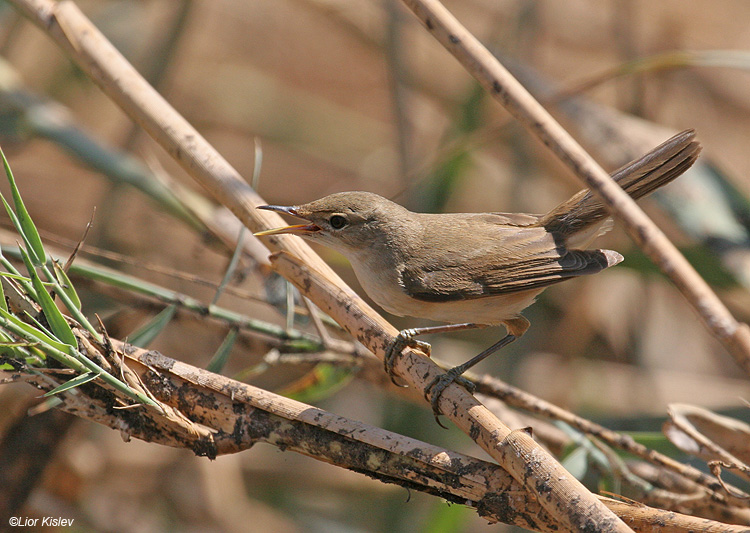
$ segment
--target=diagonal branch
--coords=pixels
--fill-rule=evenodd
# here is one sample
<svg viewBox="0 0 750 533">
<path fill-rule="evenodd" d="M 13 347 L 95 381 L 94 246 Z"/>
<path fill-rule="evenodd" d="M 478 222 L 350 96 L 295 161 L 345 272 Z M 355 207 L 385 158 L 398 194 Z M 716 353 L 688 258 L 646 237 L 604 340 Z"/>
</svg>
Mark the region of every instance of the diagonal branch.
<svg viewBox="0 0 750 533">
<path fill-rule="evenodd" d="M 715 293 L 665 235 L 630 197 L 610 177 L 601 167 L 504 67 L 438 0 L 403 0 L 430 32 L 479 82 L 509 112 L 535 135 L 589 187 L 602 199 L 616 218 L 622 222 L 631 237 L 678 288 L 693 307 L 712 335 L 720 341 L 742 369 L 750 376 L 750 326 L 737 321 Z"/>
<path fill-rule="evenodd" d="M 588 435 L 596 437 L 609 445 L 627 452 L 644 460 L 676 473 L 700 485 L 709 491 L 711 499 L 725 504 L 732 499 L 732 494 L 740 494 L 739 498 L 744 507 L 748 495 L 733 486 L 731 492 L 714 477 L 710 476 L 690 465 L 681 463 L 663 453 L 650 449 L 636 441 L 632 436 L 624 433 L 618 433 L 568 411 L 493 377 L 487 376 L 474 376 L 469 374 L 470 379 L 476 383 L 478 392 L 500 399 L 508 405 L 548 419 L 561 421 Z"/>
</svg>

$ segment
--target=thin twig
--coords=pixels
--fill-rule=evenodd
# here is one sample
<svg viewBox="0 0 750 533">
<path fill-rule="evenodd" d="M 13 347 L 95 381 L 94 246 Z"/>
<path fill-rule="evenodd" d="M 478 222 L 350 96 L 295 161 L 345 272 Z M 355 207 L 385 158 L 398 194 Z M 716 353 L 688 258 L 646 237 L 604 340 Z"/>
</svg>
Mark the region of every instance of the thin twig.
<svg viewBox="0 0 750 533">
<path fill-rule="evenodd" d="M 547 419 L 562 421 L 588 435 L 594 436 L 611 446 L 620 449 L 649 462 L 677 473 L 709 490 L 712 498 L 724 501 L 724 489 L 717 479 L 711 477 L 691 466 L 683 464 L 663 454 L 649 448 L 637 442 L 629 435 L 618 433 L 568 411 L 491 376 L 475 376 L 468 374 L 469 378 L 477 384 L 477 392 L 500 399 L 512 407 L 519 408 Z M 734 488 L 736 492 L 745 495 L 738 489 Z"/>
</svg>

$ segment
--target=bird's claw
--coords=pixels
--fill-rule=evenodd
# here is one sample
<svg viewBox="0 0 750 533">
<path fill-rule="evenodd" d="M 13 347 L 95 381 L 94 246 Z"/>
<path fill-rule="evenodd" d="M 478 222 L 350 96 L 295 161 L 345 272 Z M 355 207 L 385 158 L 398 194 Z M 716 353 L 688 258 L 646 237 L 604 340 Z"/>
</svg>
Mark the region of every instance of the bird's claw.
<svg viewBox="0 0 750 533">
<path fill-rule="evenodd" d="M 401 354 L 406 347 L 412 347 L 420 350 L 429 356 L 431 348 L 430 344 L 413 338 L 418 332 L 409 329 L 400 331 L 386 351 L 384 358 L 384 368 L 386 373 L 390 376 L 392 383 L 398 386 L 406 387 L 406 385 L 401 385 L 395 381 L 394 368 L 396 356 Z"/>
<path fill-rule="evenodd" d="M 476 385 L 471 381 L 461 375 L 462 369 L 457 367 L 435 377 L 431 383 L 424 390 L 425 399 L 430 401 L 436 421 L 441 427 L 445 428 L 438 418 L 441 413 L 438 404 L 443 392 L 452 382 L 465 388 L 469 393 L 473 394 L 476 389 Z"/>
</svg>

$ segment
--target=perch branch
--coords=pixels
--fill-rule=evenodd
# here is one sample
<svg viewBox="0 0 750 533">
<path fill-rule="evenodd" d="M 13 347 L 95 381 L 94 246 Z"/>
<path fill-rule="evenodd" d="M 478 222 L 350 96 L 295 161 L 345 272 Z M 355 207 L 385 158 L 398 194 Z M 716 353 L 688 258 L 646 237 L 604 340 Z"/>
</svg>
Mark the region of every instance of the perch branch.
<svg viewBox="0 0 750 533">
<path fill-rule="evenodd" d="M 92 357 L 110 363 L 109 370 L 132 376 L 130 382 L 161 403 L 161 412 L 143 404 L 118 410 L 118 391 L 97 380 L 61 394 L 61 409 L 116 429 L 127 439 L 133 437 L 170 446 L 191 449 L 194 453 L 211 457 L 245 450 L 260 442 L 299 453 L 391 483 L 418 490 L 475 508 L 485 518 L 539 531 L 559 531 L 558 522 L 540 504 L 537 498 L 498 465 L 467 456 L 324 411 L 315 407 L 180 362 L 153 351 L 140 349 L 108 337 L 105 345 L 97 344 L 85 331 L 76 330 L 77 335 Z M 745 528 L 601 497 L 603 504 L 612 509 L 637 531 L 737 533 Z M 13 373 L 17 379 L 23 379 L 43 390 L 49 390 L 72 375 L 51 369 L 41 374 Z M 668 529 L 658 529 L 660 523 Z"/>
</svg>

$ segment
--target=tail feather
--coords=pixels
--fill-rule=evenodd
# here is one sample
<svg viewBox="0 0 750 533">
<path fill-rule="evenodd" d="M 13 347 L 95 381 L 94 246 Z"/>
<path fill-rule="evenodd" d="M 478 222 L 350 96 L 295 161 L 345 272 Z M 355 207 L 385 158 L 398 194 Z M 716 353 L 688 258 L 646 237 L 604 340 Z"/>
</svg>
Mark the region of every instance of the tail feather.
<svg viewBox="0 0 750 533">
<path fill-rule="evenodd" d="M 700 144 L 694 140 L 695 134 L 694 130 L 688 130 L 674 136 L 637 160 L 626 165 L 613 173 L 612 177 L 633 199 L 638 199 L 669 183 L 687 170 L 696 160 L 701 149 Z M 540 220 L 540 224 L 550 231 L 564 236 L 568 236 L 584 230 L 608 217 L 609 213 L 603 202 L 588 189 L 584 189 L 549 212 Z"/>
</svg>

